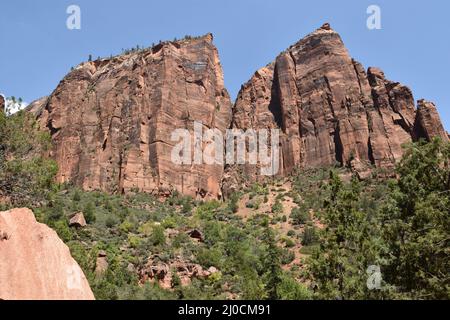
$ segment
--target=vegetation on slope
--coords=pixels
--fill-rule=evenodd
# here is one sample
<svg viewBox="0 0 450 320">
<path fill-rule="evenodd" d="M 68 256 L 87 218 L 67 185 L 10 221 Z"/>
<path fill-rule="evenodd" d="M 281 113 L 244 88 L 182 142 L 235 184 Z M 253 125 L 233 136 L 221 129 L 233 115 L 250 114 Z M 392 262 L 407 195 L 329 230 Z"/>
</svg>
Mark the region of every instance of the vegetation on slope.
<svg viewBox="0 0 450 320">
<path fill-rule="evenodd" d="M 408 146 L 404 157 L 397 167 L 397 177 L 389 180 L 375 178 L 359 181 L 343 169 L 331 168 L 302 171 L 287 179 L 264 184 L 257 184 L 224 202 L 208 202 L 198 201 L 176 194 L 164 201 L 147 194 L 110 195 L 99 192 L 84 192 L 73 186 L 52 183 L 57 169 L 54 162 L 43 155 L 49 146 L 49 135 L 39 133 L 33 119 L 24 112 L 10 117 L 0 116 L 0 209 L 21 206 L 31 207 L 39 220 L 54 228 L 71 249 L 72 254 L 85 272 L 97 299 L 380 299 L 448 299 L 450 295 L 449 281 L 450 179 L 450 145 L 437 140 L 430 143 L 422 142 Z M 174 261 L 196 264 L 205 269 L 213 267 L 218 271 L 204 277 L 193 276 L 189 283 L 182 283 L 174 271 L 169 288 L 162 288 L 156 280 L 150 281 L 143 276 L 150 260 L 156 258 L 170 267 Z M 367 287 L 369 266 L 380 267 L 382 280 L 378 288 Z M 89 225 L 84 228 L 69 228 L 69 219 L 75 212 L 83 212 Z M 108 267 L 104 273 L 95 272 L 99 252 L 106 252 Z M 197 229 L 202 235 L 202 241 L 192 238 L 188 233 Z"/>
</svg>

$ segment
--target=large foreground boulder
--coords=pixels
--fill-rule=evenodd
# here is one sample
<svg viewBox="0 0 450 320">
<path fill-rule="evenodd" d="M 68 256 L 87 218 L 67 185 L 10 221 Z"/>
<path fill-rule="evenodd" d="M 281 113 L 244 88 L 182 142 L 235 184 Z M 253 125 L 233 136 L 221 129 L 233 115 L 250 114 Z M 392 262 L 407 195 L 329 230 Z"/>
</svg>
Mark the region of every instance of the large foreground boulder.
<svg viewBox="0 0 450 320">
<path fill-rule="evenodd" d="M 68 248 L 51 228 L 37 222 L 32 211 L 28 209 L 14 209 L 6 212 L 0 212 L 0 299 L 7 300 L 93 300 L 94 296 L 83 272 L 77 263 L 72 257 Z"/>
</svg>

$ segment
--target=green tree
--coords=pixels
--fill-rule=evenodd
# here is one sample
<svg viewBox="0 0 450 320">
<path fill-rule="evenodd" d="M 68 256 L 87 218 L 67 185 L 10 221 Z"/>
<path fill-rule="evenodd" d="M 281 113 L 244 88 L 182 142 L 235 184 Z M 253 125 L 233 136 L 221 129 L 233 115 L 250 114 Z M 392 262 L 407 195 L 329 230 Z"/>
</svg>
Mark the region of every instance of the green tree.
<svg viewBox="0 0 450 320">
<path fill-rule="evenodd" d="M 382 209 L 383 240 L 389 245 L 389 252 L 383 257 L 389 262 L 383 271 L 384 279 L 395 288 L 396 297 L 401 298 L 430 299 L 450 299 L 450 279 L 449 275 L 450 265 L 449 253 L 450 241 L 450 143 L 444 143 L 438 138 L 429 143 L 421 142 L 408 147 L 402 160 L 396 169 L 399 175 L 398 182 L 390 185 L 390 200 Z"/>
<path fill-rule="evenodd" d="M 299 207 L 297 207 L 292 209 L 290 217 L 294 225 L 303 225 L 310 221 L 311 219 L 309 211 L 307 207 L 303 204 Z"/>
<path fill-rule="evenodd" d="M 281 254 L 281 249 L 277 246 L 274 232 L 268 224 L 264 230 L 263 238 L 263 242 L 266 248 L 266 253 L 263 260 L 264 268 L 267 271 L 264 275 L 266 285 L 266 289 L 268 293 L 268 298 L 271 300 L 275 300 L 279 298 L 278 287 L 282 283 Z"/>
<path fill-rule="evenodd" d="M 90 224 L 94 223 L 96 220 L 95 210 L 94 206 L 92 202 L 88 202 L 85 207 L 83 212 L 87 223 Z"/>
<path fill-rule="evenodd" d="M 310 275 L 317 286 L 317 293 L 320 298 L 331 299 L 364 299 L 377 295 L 378 291 L 370 291 L 367 287 L 367 278 L 366 271 L 368 266 L 381 264 L 378 258 L 379 248 L 376 239 L 379 229 L 377 224 L 371 223 L 371 218 L 359 209 L 359 198 L 361 190 L 359 182 L 354 178 L 349 186 L 344 185 L 337 174 L 331 172 L 329 187 L 329 196 L 325 201 L 325 223 L 326 227 L 320 239 L 320 249 L 313 251 L 309 266 Z"/>
<path fill-rule="evenodd" d="M 57 164 L 43 155 L 49 150 L 51 144 L 50 135 L 41 131 L 33 116 L 25 111 L 20 111 L 12 116 L 7 116 L 1 112 L 0 117 L 0 194 L 9 199 L 12 206 L 35 206 L 45 201 L 48 197 L 55 189 L 54 178 L 57 172 Z"/>
</svg>

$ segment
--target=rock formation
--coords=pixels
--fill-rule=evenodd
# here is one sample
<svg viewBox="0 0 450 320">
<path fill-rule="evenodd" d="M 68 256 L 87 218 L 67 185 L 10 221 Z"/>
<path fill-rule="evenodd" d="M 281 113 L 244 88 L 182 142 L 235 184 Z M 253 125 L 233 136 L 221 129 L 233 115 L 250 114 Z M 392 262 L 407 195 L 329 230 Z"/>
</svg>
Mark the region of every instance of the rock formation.
<svg viewBox="0 0 450 320">
<path fill-rule="evenodd" d="M 95 273 L 98 275 L 104 274 L 107 270 L 109 266 L 108 260 L 107 258 L 107 254 L 105 251 L 101 250 L 102 251 L 99 251 L 97 256 Z"/>
<path fill-rule="evenodd" d="M 71 227 L 82 228 L 87 226 L 87 222 L 86 221 L 83 213 L 81 212 L 79 212 L 75 214 L 70 218 L 69 222 L 69 226 Z"/>
<path fill-rule="evenodd" d="M 211 267 L 208 269 L 204 269 L 201 265 L 189 262 L 178 256 L 168 262 L 163 262 L 158 255 L 152 255 L 148 260 L 144 267 L 139 272 L 141 283 L 150 282 L 157 282 L 161 288 L 168 289 L 172 289 L 175 275 L 180 279 L 180 286 L 186 286 L 190 284 L 194 278 L 204 279 L 220 272 L 217 268 Z"/>
<path fill-rule="evenodd" d="M 438 135 L 448 141 L 434 104 L 420 100 L 417 110 L 411 90 L 402 84 L 388 80 L 379 68 L 369 68 L 367 73 L 362 65 L 351 58 L 340 36 L 326 23 L 279 55 L 274 62 L 259 70 L 242 88 L 233 109 L 223 82 L 223 76 L 217 50 L 212 43 L 212 35 L 162 43 L 150 49 L 136 51 L 112 58 L 83 63 L 66 76 L 52 94 L 31 104 L 27 109 L 37 116 L 43 128 L 50 131 L 53 144 L 52 156 L 59 165 L 58 182 L 71 182 L 88 190 L 100 190 L 120 193 L 135 190 L 166 195 L 174 190 L 199 198 L 217 198 L 241 177 L 247 177 L 249 182 L 259 176 L 259 165 L 229 166 L 225 173 L 222 165 L 190 164 L 179 165 L 172 163 L 171 156 L 176 141 L 171 141 L 171 133 L 176 129 L 187 129 L 192 133 L 194 121 L 202 121 L 204 128 L 217 128 L 223 133 L 227 128 L 242 129 L 281 129 L 280 175 L 288 174 L 297 168 L 319 167 L 340 164 L 353 169 L 362 177 L 370 176 L 372 167 L 392 168 L 402 155 L 402 145 L 421 138 L 430 139 Z"/>
<path fill-rule="evenodd" d="M 416 137 L 424 137 L 429 140 L 434 137 L 441 137 L 444 141 L 448 139 L 448 134 L 445 130 L 441 122 L 439 115 L 435 106 L 432 102 L 429 102 L 421 99 L 418 103 L 417 115 L 415 125 L 415 131 Z"/>
<path fill-rule="evenodd" d="M 402 144 L 421 138 L 431 139 L 436 136 L 448 139 L 433 104 L 421 101 L 417 111 L 411 90 L 402 84 L 388 80 L 380 69 L 369 68 L 367 74 L 361 64 L 351 58 L 338 33 L 331 29 L 329 23 L 321 27 L 279 55 L 274 62 L 256 72 L 249 82 L 242 87 L 233 110 L 232 127 L 241 129 L 281 128 L 281 174 L 287 174 L 296 168 L 331 166 L 337 163 L 351 167 L 366 168 L 370 166 L 389 168 L 402 157 Z M 254 168 L 244 166 L 244 174 L 251 177 L 255 175 Z"/>
<path fill-rule="evenodd" d="M 58 182 L 72 182 L 88 190 L 102 190 L 110 192 L 126 192 L 132 190 L 166 194 L 174 190 L 196 197 L 220 198 L 221 190 L 220 185 L 223 173 L 223 165 L 176 165 L 171 161 L 172 148 L 179 141 L 171 141 L 171 134 L 176 129 L 193 130 L 194 121 L 201 121 L 205 128 L 216 128 L 223 132 L 230 126 L 232 105 L 223 81 L 223 75 L 217 50 L 212 42 L 212 34 L 202 37 L 162 43 L 150 49 L 136 51 L 113 58 L 84 63 L 76 68 L 64 78 L 50 97 L 34 104 L 30 111 L 38 115 L 41 125 L 50 131 L 53 144 L 52 156 L 59 164 Z"/>
<path fill-rule="evenodd" d="M 82 271 L 76 262 L 71 256 L 69 249 L 58 237 L 55 231 L 42 224 L 36 222 L 33 212 L 27 209 L 15 209 L 10 211 L 0 212 L 0 300 L 93 300 L 94 296 Z"/>
</svg>

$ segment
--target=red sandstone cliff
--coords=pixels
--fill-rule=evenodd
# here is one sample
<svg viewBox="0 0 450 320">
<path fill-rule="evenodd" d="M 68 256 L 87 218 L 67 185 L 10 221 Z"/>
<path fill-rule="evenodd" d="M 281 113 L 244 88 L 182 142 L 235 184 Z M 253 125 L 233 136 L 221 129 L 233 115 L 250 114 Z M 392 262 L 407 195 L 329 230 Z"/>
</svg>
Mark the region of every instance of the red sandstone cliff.
<svg viewBox="0 0 450 320">
<path fill-rule="evenodd" d="M 355 166 L 362 168 L 372 166 L 390 168 L 402 155 L 402 144 L 421 138 L 430 139 L 436 135 L 448 140 L 434 105 L 421 101 L 417 111 L 411 90 L 404 85 L 386 79 L 384 73 L 376 68 L 369 68 L 367 74 L 362 65 L 351 58 L 339 34 L 326 24 L 278 56 L 274 62 L 256 72 L 249 82 L 242 87 L 234 107 L 232 126 L 240 129 L 259 128 L 278 128 L 282 129 L 281 148 L 282 174 L 286 174 L 297 168 L 328 166 L 336 163 Z M 247 166 L 243 168 L 247 175 L 254 175 L 254 169 Z"/>
<path fill-rule="evenodd" d="M 132 190 L 166 194 L 173 190 L 196 197 L 217 198 L 221 196 L 223 180 L 227 181 L 239 171 L 250 181 L 259 174 L 258 168 L 250 165 L 229 167 L 224 177 L 223 165 L 176 165 L 171 160 L 171 152 L 175 143 L 169 140 L 173 129 L 187 128 L 192 132 L 193 120 L 202 121 L 205 128 L 217 128 L 223 132 L 228 128 L 246 129 L 281 128 L 281 175 L 288 174 L 296 168 L 328 166 L 340 163 L 367 175 L 371 166 L 390 168 L 402 157 L 402 144 L 421 138 L 430 139 L 436 135 L 448 140 L 434 104 L 421 101 L 417 110 L 411 90 L 402 84 L 388 80 L 382 71 L 376 68 L 369 68 L 367 72 L 360 63 L 351 58 L 339 34 L 326 24 L 279 55 L 274 62 L 257 71 L 250 81 L 243 85 L 233 109 L 223 82 L 223 75 L 217 50 L 212 43 L 212 36 L 163 43 L 153 48 L 116 57 L 82 64 L 65 77 L 50 97 L 41 99 L 28 108 L 38 116 L 42 126 L 51 131 L 53 146 L 52 156 L 59 164 L 58 182 L 74 182 L 88 191 L 97 189 L 112 192 L 126 192 Z"/>
<path fill-rule="evenodd" d="M 134 189 L 146 192 L 167 193 L 174 189 L 191 196 L 216 198 L 221 196 L 220 185 L 224 167 L 220 165 L 177 165 L 171 162 L 171 151 L 176 142 L 171 142 L 171 132 L 182 127 L 192 131 L 194 120 L 201 121 L 206 128 L 217 128 L 224 132 L 231 120 L 231 101 L 224 86 L 223 75 L 217 50 L 212 43 L 212 34 L 203 37 L 163 43 L 153 48 L 116 57 L 82 64 L 65 77 L 49 98 L 33 105 L 32 111 L 38 114 L 42 125 L 51 131 L 53 146 L 52 156 L 59 164 L 58 182 L 72 182 L 88 190 L 100 189 L 110 192 L 126 192 Z"/>
</svg>

